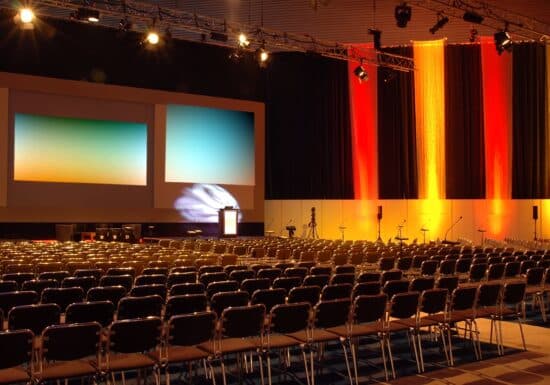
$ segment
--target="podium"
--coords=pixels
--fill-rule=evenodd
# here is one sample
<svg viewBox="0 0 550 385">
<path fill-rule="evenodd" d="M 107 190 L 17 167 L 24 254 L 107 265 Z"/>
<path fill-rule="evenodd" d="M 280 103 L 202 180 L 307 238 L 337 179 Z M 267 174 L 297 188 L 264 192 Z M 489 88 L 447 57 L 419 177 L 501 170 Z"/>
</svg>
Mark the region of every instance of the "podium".
<svg viewBox="0 0 550 385">
<path fill-rule="evenodd" d="M 238 212 L 239 210 L 232 207 L 226 207 L 219 210 L 219 237 L 236 237 L 238 234 Z"/>
</svg>

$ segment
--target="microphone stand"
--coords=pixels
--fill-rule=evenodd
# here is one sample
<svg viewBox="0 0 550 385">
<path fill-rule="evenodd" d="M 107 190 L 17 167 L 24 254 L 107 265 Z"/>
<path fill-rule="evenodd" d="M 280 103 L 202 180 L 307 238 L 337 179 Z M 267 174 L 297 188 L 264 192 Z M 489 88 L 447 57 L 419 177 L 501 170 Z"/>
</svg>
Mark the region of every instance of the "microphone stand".
<svg viewBox="0 0 550 385">
<path fill-rule="evenodd" d="M 444 244 L 455 245 L 460 243 L 461 242 L 448 241 L 447 238 L 448 233 L 453 229 L 455 225 L 459 223 L 463 218 L 461 215 L 448 229 L 445 234 L 444 239 L 442 242 Z"/>
</svg>

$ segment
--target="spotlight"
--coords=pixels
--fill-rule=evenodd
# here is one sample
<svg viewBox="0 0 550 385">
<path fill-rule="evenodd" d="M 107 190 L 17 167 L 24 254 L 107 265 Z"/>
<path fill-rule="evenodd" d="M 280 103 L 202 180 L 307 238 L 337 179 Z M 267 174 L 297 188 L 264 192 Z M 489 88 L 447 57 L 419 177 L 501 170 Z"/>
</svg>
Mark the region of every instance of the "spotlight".
<svg viewBox="0 0 550 385">
<path fill-rule="evenodd" d="M 442 28 L 449 22 L 449 18 L 440 14 L 438 14 L 438 19 L 435 25 L 429 29 L 429 32 L 433 34 L 434 34 Z"/>
<path fill-rule="evenodd" d="M 82 8 L 79 8 L 71 14 L 71 18 L 82 21 L 87 21 L 95 23 L 99 22 L 99 19 L 100 15 L 98 10 L 86 8 L 80 7 Z"/>
<path fill-rule="evenodd" d="M 368 33 L 373 36 L 374 46 L 377 51 L 381 51 L 382 50 L 381 43 L 381 36 L 382 32 L 379 30 L 374 29 L 370 29 L 369 28 Z"/>
<path fill-rule="evenodd" d="M 404 28 L 408 25 L 406 24 L 411 20 L 412 12 L 412 7 L 408 6 L 406 2 L 404 2 L 401 4 L 396 6 L 394 15 L 397 23 L 398 28 Z"/>
<path fill-rule="evenodd" d="M 21 8 L 17 14 L 15 15 L 14 20 L 15 23 L 20 25 L 21 28 L 25 30 L 31 30 L 35 27 L 34 26 L 33 22 L 35 17 L 34 12 L 29 8 Z"/>
<path fill-rule="evenodd" d="M 259 48 L 256 51 L 256 58 L 260 67 L 263 68 L 267 67 L 268 62 L 270 58 L 270 55 L 263 45 Z"/>
<path fill-rule="evenodd" d="M 505 50 L 507 51 L 511 51 L 512 47 L 512 40 L 510 34 L 505 30 L 503 31 L 499 31 L 494 34 L 494 38 L 495 46 L 499 55 Z"/>
<path fill-rule="evenodd" d="M 240 47 L 245 48 L 249 46 L 250 44 L 250 42 L 247 37 L 244 33 L 240 33 L 238 40 L 239 44 Z"/>
<path fill-rule="evenodd" d="M 369 80 L 368 79 L 368 74 L 364 67 L 362 66 L 362 62 L 360 65 L 355 68 L 354 73 L 359 79 L 360 82 Z"/>
<path fill-rule="evenodd" d="M 160 37 L 156 31 L 150 30 L 147 34 L 146 38 L 146 42 L 152 45 L 155 45 L 159 43 L 160 39 Z"/>
<path fill-rule="evenodd" d="M 477 13 L 472 11 L 468 11 L 464 13 L 463 18 L 464 21 L 473 23 L 477 24 L 481 24 L 483 22 L 484 18 L 484 17 Z"/>
</svg>

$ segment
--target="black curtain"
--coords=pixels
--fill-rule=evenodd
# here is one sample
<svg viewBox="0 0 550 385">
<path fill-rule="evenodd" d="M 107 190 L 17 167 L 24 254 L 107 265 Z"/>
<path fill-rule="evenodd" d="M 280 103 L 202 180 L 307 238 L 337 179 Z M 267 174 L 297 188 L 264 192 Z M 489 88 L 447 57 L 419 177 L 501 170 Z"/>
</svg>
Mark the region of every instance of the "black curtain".
<svg viewBox="0 0 550 385">
<path fill-rule="evenodd" d="M 549 171 L 546 163 L 547 143 L 545 126 L 546 88 L 546 72 L 545 45 L 538 43 L 516 43 L 513 48 L 513 144 L 512 167 L 512 198 L 519 199 L 548 198 L 550 194 L 546 189 L 546 179 Z"/>
<path fill-rule="evenodd" d="M 314 55 L 297 53 L 280 53 L 275 55 L 269 68 L 266 92 L 266 199 L 353 199 L 353 182 L 351 140 L 350 113 L 348 87 L 347 63 Z"/>
<path fill-rule="evenodd" d="M 380 199 L 413 199 L 418 197 L 418 187 L 416 153 L 416 136 L 414 88 L 414 77 L 412 72 L 408 73 L 378 67 L 378 153 L 379 195 Z M 412 47 L 398 47 L 387 50 L 390 52 L 399 55 L 413 57 Z"/>
<path fill-rule="evenodd" d="M 481 66 L 481 47 L 477 44 L 470 45 L 447 45 L 445 51 L 445 103 L 446 125 L 445 137 L 446 145 L 446 198 L 451 199 L 477 199 L 485 197 L 485 164 L 482 71 Z"/>
</svg>

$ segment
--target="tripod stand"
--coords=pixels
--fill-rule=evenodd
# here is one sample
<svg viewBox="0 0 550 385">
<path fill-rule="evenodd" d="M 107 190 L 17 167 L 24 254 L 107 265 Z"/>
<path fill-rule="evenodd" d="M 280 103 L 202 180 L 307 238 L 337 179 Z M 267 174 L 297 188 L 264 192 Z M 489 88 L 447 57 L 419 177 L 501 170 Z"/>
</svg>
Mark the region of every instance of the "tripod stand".
<svg viewBox="0 0 550 385">
<path fill-rule="evenodd" d="M 307 238 L 310 239 L 318 239 L 319 237 L 317 230 L 315 207 L 311 207 L 311 219 L 308 225 L 309 230 L 308 231 Z"/>
</svg>

